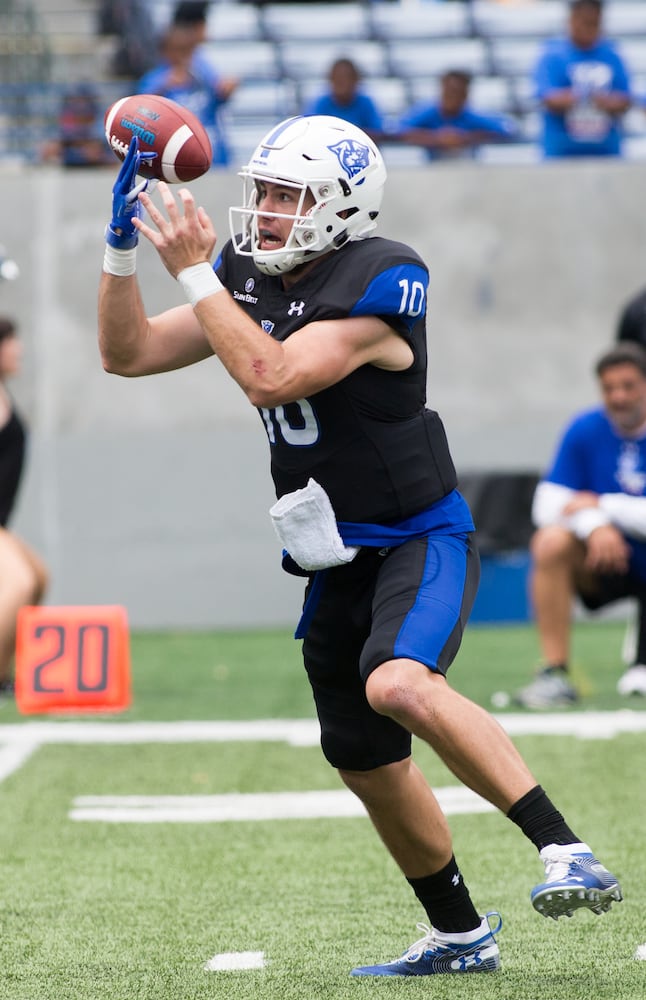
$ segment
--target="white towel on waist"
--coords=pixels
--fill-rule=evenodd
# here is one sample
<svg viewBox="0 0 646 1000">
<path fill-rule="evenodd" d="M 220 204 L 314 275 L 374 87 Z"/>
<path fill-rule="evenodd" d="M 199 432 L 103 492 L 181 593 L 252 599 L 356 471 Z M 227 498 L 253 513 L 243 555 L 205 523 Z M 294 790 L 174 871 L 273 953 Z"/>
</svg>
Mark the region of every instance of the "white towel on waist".
<svg viewBox="0 0 646 1000">
<path fill-rule="evenodd" d="M 300 567 L 309 572 L 341 565 L 348 563 L 358 554 L 359 547 L 345 545 L 339 533 L 333 508 L 326 492 L 314 479 L 310 478 L 306 487 L 284 495 L 271 507 L 270 512 L 274 527 L 283 547 Z"/>
</svg>

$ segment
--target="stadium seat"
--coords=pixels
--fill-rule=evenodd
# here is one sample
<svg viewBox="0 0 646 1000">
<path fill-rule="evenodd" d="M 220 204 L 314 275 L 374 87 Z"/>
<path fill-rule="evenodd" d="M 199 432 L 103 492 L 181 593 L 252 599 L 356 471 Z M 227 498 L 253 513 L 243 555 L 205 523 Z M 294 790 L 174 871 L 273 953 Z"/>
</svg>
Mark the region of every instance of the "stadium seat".
<svg viewBox="0 0 646 1000">
<path fill-rule="evenodd" d="M 262 7 L 261 15 L 266 37 L 277 42 L 287 42 L 293 40 L 335 40 L 343 43 L 351 39 L 359 40 L 368 38 L 370 34 L 370 26 L 364 5 L 360 3 L 304 3 L 266 4 Z"/>
<path fill-rule="evenodd" d="M 624 38 L 617 41 L 617 49 L 624 60 L 630 74 L 635 75 L 643 73 L 646 66 L 646 37 L 641 38 Z"/>
<path fill-rule="evenodd" d="M 535 89 L 533 81 L 530 76 L 518 76 L 509 80 L 512 96 L 512 104 L 522 116 L 537 110 L 539 103 L 535 93 Z"/>
<path fill-rule="evenodd" d="M 220 42 L 233 40 L 244 41 L 263 40 L 263 30 L 258 8 L 253 4 L 243 4 L 229 0 L 220 0 L 220 2 L 209 5 L 207 15 L 207 37 L 214 42 Z"/>
<path fill-rule="evenodd" d="M 227 113 L 235 119 L 244 119 L 273 118 L 276 122 L 298 112 L 299 106 L 294 85 L 290 81 L 282 80 L 248 81 L 243 80 L 233 93 L 227 104 Z"/>
<path fill-rule="evenodd" d="M 491 59 L 493 72 L 497 75 L 520 76 L 531 76 L 544 44 L 544 39 L 538 37 L 534 38 L 491 38 Z"/>
<path fill-rule="evenodd" d="M 605 34 L 614 39 L 621 38 L 629 38 L 635 35 L 646 35 L 646 4 L 634 0 L 623 2 L 619 0 L 613 0 L 604 7 L 603 21 Z"/>
<path fill-rule="evenodd" d="M 629 161 L 646 161 L 646 135 L 641 135 L 630 135 L 625 138 L 623 144 L 623 158 Z"/>
<path fill-rule="evenodd" d="M 644 135 L 646 124 L 646 113 L 642 106 L 634 106 L 622 117 L 622 125 L 625 135 L 630 136 L 639 136 Z"/>
<path fill-rule="evenodd" d="M 232 170 L 237 170 L 248 161 L 251 154 L 265 134 L 276 125 L 276 117 L 269 116 L 264 118 L 259 117 L 254 121 L 232 120 L 227 122 L 226 128 L 227 132 L 227 139 L 230 152 L 230 166 Z"/>
<path fill-rule="evenodd" d="M 391 77 L 369 77 L 361 84 L 361 90 L 373 99 L 379 111 L 384 115 L 399 115 L 406 109 L 410 102 L 408 88 L 402 79 Z M 308 106 L 311 101 L 330 88 L 327 77 L 320 77 L 302 81 L 300 88 L 300 95 L 301 107 Z"/>
<path fill-rule="evenodd" d="M 388 47 L 391 72 L 395 75 L 410 80 L 438 76 L 447 69 L 456 68 L 466 70 L 475 75 L 485 75 L 489 72 L 490 64 L 487 46 L 482 39 L 472 38 L 452 39 L 432 42 L 428 40 L 422 41 L 393 40 Z"/>
<path fill-rule="evenodd" d="M 522 139 L 527 142 L 533 142 L 540 143 L 543 127 L 543 118 L 540 111 L 537 107 L 523 112 L 519 122 Z"/>
<path fill-rule="evenodd" d="M 330 67 L 334 60 L 340 57 L 348 57 L 356 63 L 363 76 L 382 76 L 387 66 L 387 61 L 382 44 L 372 40 L 363 40 L 342 42 L 334 41 L 325 42 L 292 40 L 277 44 L 284 74 L 293 80 L 305 80 L 310 78 L 327 76 Z"/>
<path fill-rule="evenodd" d="M 380 77 L 376 76 L 366 80 L 363 89 L 374 101 L 382 115 L 394 115 L 398 116 L 404 112 L 410 103 L 410 97 L 407 85 L 402 79 L 394 77 Z"/>
<path fill-rule="evenodd" d="M 429 161 L 424 149 L 418 146 L 410 146 L 402 144 L 393 143 L 391 144 L 387 143 L 380 146 L 380 148 L 384 161 L 388 169 L 397 169 L 429 167 Z"/>
<path fill-rule="evenodd" d="M 146 8 L 148 14 L 151 20 L 155 34 L 159 36 L 163 34 L 170 24 L 175 6 L 174 0 L 155 0 L 155 2 L 148 4 Z"/>
<path fill-rule="evenodd" d="M 469 4 L 461 3 L 430 3 L 411 5 L 395 3 L 379 3 L 371 5 L 371 14 L 372 30 L 375 37 L 385 40 L 418 40 L 422 38 L 467 37 L 471 30 L 471 22 L 469 14 Z"/>
<path fill-rule="evenodd" d="M 326 76 L 322 75 L 299 81 L 298 92 L 299 109 L 301 111 L 320 95 L 329 90 L 329 82 Z"/>
<path fill-rule="evenodd" d="M 631 72 L 631 80 L 633 91 L 637 94 L 646 95 L 646 65 Z"/>
<path fill-rule="evenodd" d="M 490 38 L 512 37 L 525 38 L 538 37 L 542 38 L 553 37 L 563 34 L 566 28 L 568 12 L 568 6 L 566 0 L 537 0 L 516 6 L 493 3 L 489 0 L 473 0 L 471 6 L 474 29 L 477 33 Z"/>
<path fill-rule="evenodd" d="M 508 78 L 497 76 L 478 76 L 473 79 L 471 85 L 469 93 L 469 105 L 481 113 L 508 113 L 514 107 L 513 96 Z"/>
<path fill-rule="evenodd" d="M 214 65 L 223 76 L 230 76 L 248 80 L 275 79 L 280 78 L 280 67 L 277 61 L 275 46 L 269 41 L 238 41 L 232 40 L 224 44 L 217 42 L 206 42 L 204 48 L 205 52 L 212 60 Z"/>
</svg>

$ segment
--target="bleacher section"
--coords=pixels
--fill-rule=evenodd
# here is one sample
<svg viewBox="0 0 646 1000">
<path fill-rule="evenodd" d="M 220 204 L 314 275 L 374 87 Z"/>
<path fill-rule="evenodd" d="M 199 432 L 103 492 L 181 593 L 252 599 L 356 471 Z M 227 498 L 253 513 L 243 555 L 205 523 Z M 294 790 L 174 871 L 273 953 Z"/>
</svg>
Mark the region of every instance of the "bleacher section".
<svg viewBox="0 0 646 1000">
<path fill-rule="evenodd" d="M 433 99 L 441 71 L 455 66 L 473 71 L 472 103 L 479 109 L 507 114 L 518 122 L 521 143 L 481 152 L 483 163 L 535 158 L 538 121 L 529 76 L 543 40 L 563 32 L 567 15 L 567 0 L 519 0 L 514 4 L 485 0 L 442 2 L 438 0 L 381 0 L 338 3 L 296 2 L 284 3 L 213 0 L 209 11 L 207 48 L 222 74 L 238 76 L 241 83 L 227 109 L 227 125 L 235 164 L 244 161 L 260 134 L 279 119 L 298 112 L 323 87 L 330 63 L 341 54 L 355 60 L 364 74 L 364 86 L 388 118 L 395 119 L 414 102 Z M 110 51 L 117 40 L 97 34 L 99 0 L 0 0 L 0 155 L 36 162 L 40 143 L 54 131 L 56 107 L 61 91 L 73 81 L 93 80 L 107 106 L 115 97 L 132 91 L 133 80 L 110 78 Z M 641 0 L 606 0 L 605 33 L 618 42 L 640 92 L 646 90 L 646 4 Z M 646 113 L 637 107 L 626 118 L 628 136 L 627 155 L 643 158 L 646 145 Z M 154 37 L 168 24 L 174 4 L 168 0 L 148 0 Z M 418 149 L 390 150 L 391 162 L 417 164 L 420 160 Z"/>
</svg>

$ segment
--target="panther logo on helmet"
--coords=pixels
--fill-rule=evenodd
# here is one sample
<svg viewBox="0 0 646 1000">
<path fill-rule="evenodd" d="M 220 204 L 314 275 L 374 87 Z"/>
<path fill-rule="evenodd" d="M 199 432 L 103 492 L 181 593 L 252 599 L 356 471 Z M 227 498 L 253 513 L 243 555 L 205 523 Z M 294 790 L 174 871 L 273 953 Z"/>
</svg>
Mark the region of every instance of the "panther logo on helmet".
<svg viewBox="0 0 646 1000">
<path fill-rule="evenodd" d="M 342 168 L 350 178 L 354 177 L 368 166 L 370 161 L 370 151 L 368 147 L 352 139 L 344 139 L 335 145 L 329 146 L 330 151 L 335 153 Z"/>
</svg>

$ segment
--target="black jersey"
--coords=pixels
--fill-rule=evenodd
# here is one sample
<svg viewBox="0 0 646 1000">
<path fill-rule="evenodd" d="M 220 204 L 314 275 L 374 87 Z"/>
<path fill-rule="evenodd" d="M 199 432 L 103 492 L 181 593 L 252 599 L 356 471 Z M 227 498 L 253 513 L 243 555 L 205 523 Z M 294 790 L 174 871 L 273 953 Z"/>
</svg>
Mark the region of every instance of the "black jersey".
<svg viewBox="0 0 646 1000">
<path fill-rule="evenodd" d="M 270 335 L 281 342 L 311 321 L 375 314 L 392 326 L 411 346 L 415 361 L 404 372 L 390 372 L 365 364 L 334 385 L 299 401 L 260 411 L 270 443 L 272 475 L 278 497 L 305 486 L 310 476 L 322 485 L 329 496 L 338 520 L 383 523 L 407 518 L 446 496 L 456 485 L 456 475 L 439 414 L 425 407 L 427 362 L 425 325 L 428 272 L 419 255 L 403 244 L 375 237 L 351 243 L 324 258 L 292 288 L 284 290 L 280 277 L 262 275 L 250 258 L 236 255 L 231 242 L 226 244 L 216 264 L 217 274 L 242 308 Z"/>
<path fill-rule="evenodd" d="M 643 290 L 628 302 L 622 311 L 617 332 L 617 341 L 633 341 L 646 348 L 646 290 Z"/>
<path fill-rule="evenodd" d="M 25 450 L 25 441 L 26 437 L 23 423 L 17 413 L 12 409 L 9 419 L 0 430 L 0 526 L 6 526 L 15 501 L 23 467 Z"/>
</svg>

